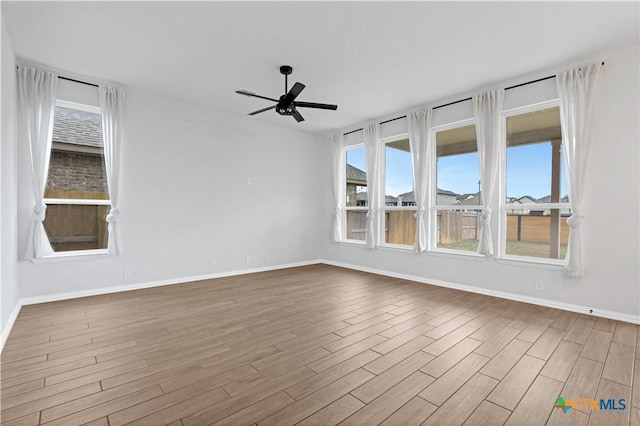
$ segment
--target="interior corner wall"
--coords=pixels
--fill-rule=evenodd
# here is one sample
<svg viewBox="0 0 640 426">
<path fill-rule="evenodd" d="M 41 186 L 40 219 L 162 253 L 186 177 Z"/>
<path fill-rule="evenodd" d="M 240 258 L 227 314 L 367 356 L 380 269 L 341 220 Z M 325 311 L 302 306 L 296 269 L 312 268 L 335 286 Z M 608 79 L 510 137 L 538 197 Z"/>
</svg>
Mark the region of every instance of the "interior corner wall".
<svg viewBox="0 0 640 426">
<path fill-rule="evenodd" d="M 638 45 L 592 59 L 606 61 L 599 87 L 599 96 L 593 112 L 592 130 L 595 143 L 590 154 L 590 166 L 586 180 L 585 213 L 583 240 L 587 275 L 578 279 L 565 277 L 561 271 L 541 268 L 523 264 L 501 263 L 490 257 L 479 261 L 475 258 L 385 249 L 368 250 L 361 246 L 346 243 L 336 244 L 331 241 L 332 218 L 328 215 L 323 228 L 323 259 L 360 268 L 373 269 L 396 275 L 401 274 L 418 278 L 473 287 L 482 292 L 500 292 L 513 294 L 522 299 L 534 298 L 589 308 L 595 311 L 610 311 L 636 321 L 640 318 L 640 269 L 639 226 L 640 218 L 639 131 L 640 101 Z M 540 92 L 524 85 L 521 102 L 534 101 Z M 332 211 L 333 202 L 330 190 L 325 190 L 326 211 Z M 535 291 L 535 281 L 543 281 L 544 291 Z M 331 171 L 324 173 L 328 183 L 332 181 Z M 464 106 L 457 105 L 460 111 Z"/>
<path fill-rule="evenodd" d="M 125 109 L 121 199 L 119 206 L 123 252 L 120 256 L 80 259 L 58 262 L 30 263 L 20 259 L 19 268 L 22 297 L 36 297 L 122 286 L 142 284 L 314 261 L 318 258 L 323 200 L 319 195 L 323 181 L 318 178 L 323 164 L 324 142 L 319 136 L 261 122 L 259 118 L 229 114 L 159 97 L 132 89 L 127 90 Z M 19 201 L 19 253 L 23 252 L 28 232 L 28 198 L 30 179 L 26 167 L 26 149 L 19 145 L 20 164 L 18 177 Z M 124 279 L 124 269 L 130 270 L 131 276 Z"/>
<path fill-rule="evenodd" d="M 0 148 L 0 328 L 2 337 L 6 337 L 4 332 L 12 314 L 17 306 L 20 295 L 19 290 L 17 260 L 17 203 L 16 128 L 15 124 L 16 102 L 16 65 L 14 52 L 3 19 L 0 17 L 1 35 L 0 94 L 0 135 L 1 139 Z"/>
</svg>

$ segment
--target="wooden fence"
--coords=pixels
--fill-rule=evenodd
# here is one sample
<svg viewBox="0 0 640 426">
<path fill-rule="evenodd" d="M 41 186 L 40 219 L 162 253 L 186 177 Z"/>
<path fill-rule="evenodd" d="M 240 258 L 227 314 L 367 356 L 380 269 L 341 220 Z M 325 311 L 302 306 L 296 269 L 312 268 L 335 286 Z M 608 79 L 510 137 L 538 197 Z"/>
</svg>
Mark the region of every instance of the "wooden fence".
<svg viewBox="0 0 640 426">
<path fill-rule="evenodd" d="M 550 244 L 550 236 L 551 216 L 546 216 L 512 215 L 507 215 L 507 241 L 523 241 Z M 569 228 L 566 222 L 566 217 L 560 217 L 560 244 L 567 244 L 568 240 Z"/>
<path fill-rule="evenodd" d="M 473 212 L 438 211 L 437 219 L 436 240 L 438 244 L 449 244 L 464 240 L 478 240 L 479 226 L 479 213 Z"/>
<path fill-rule="evenodd" d="M 437 244 L 449 244 L 464 240 L 477 240 L 479 236 L 479 213 L 471 212 L 439 211 L 437 217 L 436 240 Z M 518 234 L 521 241 L 550 244 L 550 234 L 551 216 L 507 215 L 507 241 L 518 241 Z M 385 215 L 385 241 L 394 244 L 413 245 L 415 236 L 415 226 L 414 211 L 400 210 L 402 211 L 388 211 Z M 356 240 L 364 240 L 366 229 L 366 211 L 347 211 L 347 239 Z M 567 244 L 569 230 L 565 217 L 560 217 L 560 244 Z"/>
<path fill-rule="evenodd" d="M 415 240 L 415 227 L 414 210 L 400 210 L 396 211 L 390 211 L 386 212 L 385 223 L 385 242 L 392 244 L 413 245 Z"/>
<path fill-rule="evenodd" d="M 110 206 L 100 205 L 49 204 L 47 210 L 44 226 L 53 248 L 56 252 L 63 251 L 107 248 L 107 230 L 106 217 Z M 109 199 L 108 194 L 101 192 L 77 191 L 67 191 L 46 189 L 44 198 L 83 199 Z"/>
<path fill-rule="evenodd" d="M 347 233 L 346 238 L 350 240 L 359 240 L 364 241 L 366 233 L 366 217 L 367 211 L 352 211 L 348 210 L 346 213 L 346 225 Z"/>
</svg>

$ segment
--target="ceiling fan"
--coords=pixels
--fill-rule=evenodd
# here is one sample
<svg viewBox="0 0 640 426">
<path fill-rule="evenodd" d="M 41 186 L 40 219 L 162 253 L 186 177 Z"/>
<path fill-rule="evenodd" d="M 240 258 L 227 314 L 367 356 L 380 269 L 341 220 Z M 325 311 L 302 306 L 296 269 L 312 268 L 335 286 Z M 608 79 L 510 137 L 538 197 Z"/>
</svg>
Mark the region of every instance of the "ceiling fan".
<svg viewBox="0 0 640 426">
<path fill-rule="evenodd" d="M 242 95 L 273 101 L 277 103 L 275 105 L 249 113 L 248 115 L 255 115 L 273 109 L 279 114 L 285 116 L 293 116 L 297 122 L 305 121 L 302 115 L 297 111 L 297 107 L 334 110 L 338 109 L 336 105 L 309 102 L 295 101 L 306 85 L 296 82 L 290 90 L 288 90 L 288 77 L 293 71 L 292 67 L 287 65 L 280 66 L 280 73 L 285 76 L 285 93 L 277 99 L 275 99 L 259 95 L 244 89 L 235 92 Z"/>
</svg>

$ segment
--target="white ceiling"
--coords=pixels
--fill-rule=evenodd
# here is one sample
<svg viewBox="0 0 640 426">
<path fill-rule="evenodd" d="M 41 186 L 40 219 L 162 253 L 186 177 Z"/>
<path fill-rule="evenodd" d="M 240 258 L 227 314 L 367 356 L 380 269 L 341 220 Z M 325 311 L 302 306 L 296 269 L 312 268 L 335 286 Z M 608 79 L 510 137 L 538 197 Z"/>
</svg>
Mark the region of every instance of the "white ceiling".
<svg viewBox="0 0 640 426">
<path fill-rule="evenodd" d="M 233 91 L 244 88 L 275 99 L 285 90 L 278 66 L 288 64 L 295 68 L 290 82 L 300 81 L 308 86 L 298 100 L 339 104 L 338 112 L 300 109 L 307 121 L 300 123 L 269 110 L 253 118 L 310 132 L 322 133 L 410 108 L 598 52 L 639 43 L 639 2 L 340 2 L 1 2 L 2 13 L 18 58 L 83 75 L 230 112 L 242 114 L 271 105 L 268 101 L 236 95 Z"/>
</svg>

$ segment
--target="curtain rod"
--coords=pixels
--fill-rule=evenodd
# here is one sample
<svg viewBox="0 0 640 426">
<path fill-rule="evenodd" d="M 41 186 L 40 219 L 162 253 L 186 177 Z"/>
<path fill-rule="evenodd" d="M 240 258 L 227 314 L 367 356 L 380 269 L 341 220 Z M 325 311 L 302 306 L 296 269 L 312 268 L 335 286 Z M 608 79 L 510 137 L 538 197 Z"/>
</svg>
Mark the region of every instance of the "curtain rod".
<svg viewBox="0 0 640 426">
<path fill-rule="evenodd" d="M 431 109 L 437 109 L 455 104 L 470 100 L 473 98 L 469 97 L 467 98 L 455 101 L 445 104 L 434 107 Z M 408 117 L 405 115 L 403 115 L 398 117 L 383 121 L 378 124 L 383 124 L 395 121 L 401 119 Z M 344 133 L 343 135 L 347 135 L 353 133 L 364 130 L 361 128 L 359 129 L 354 130 Z"/>
<path fill-rule="evenodd" d="M 87 85 L 99 88 L 99 85 L 87 82 L 74 79 L 66 77 L 60 76 L 57 77 L 60 79 L 78 83 Z"/>
<path fill-rule="evenodd" d="M 524 86 L 551 79 L 557 76 L 553 75 L 534 80 L 511 86 L 505 88 L 504 91 Z M 464 99 L 459 100 L 436 106 L 432 108 L 433 110 L 441 108 L 463 102 L 467 101 L 472 100 L 472 96 Z M 404 115 L 381 122 L 378 124 L 383 124 L 398 120 L 408 116 Z M 345 136 L 352 133 L 364 130 L 360 128 L 342 134 Z M 604 66 L 605 62 L 604 61 L 600 64 Z"/>
<path fill-rule="evenodd" d="M 59 76 L 58 74 L 57 78 L 69 81 L 78 83 L 95 87 L 99 88 L 99 85 L 96 84 L 83 81 L 62 76 Z M 20 68 L 18 67 L 20 66 L 16 66 L 16 69 Z"/>
</svg>

